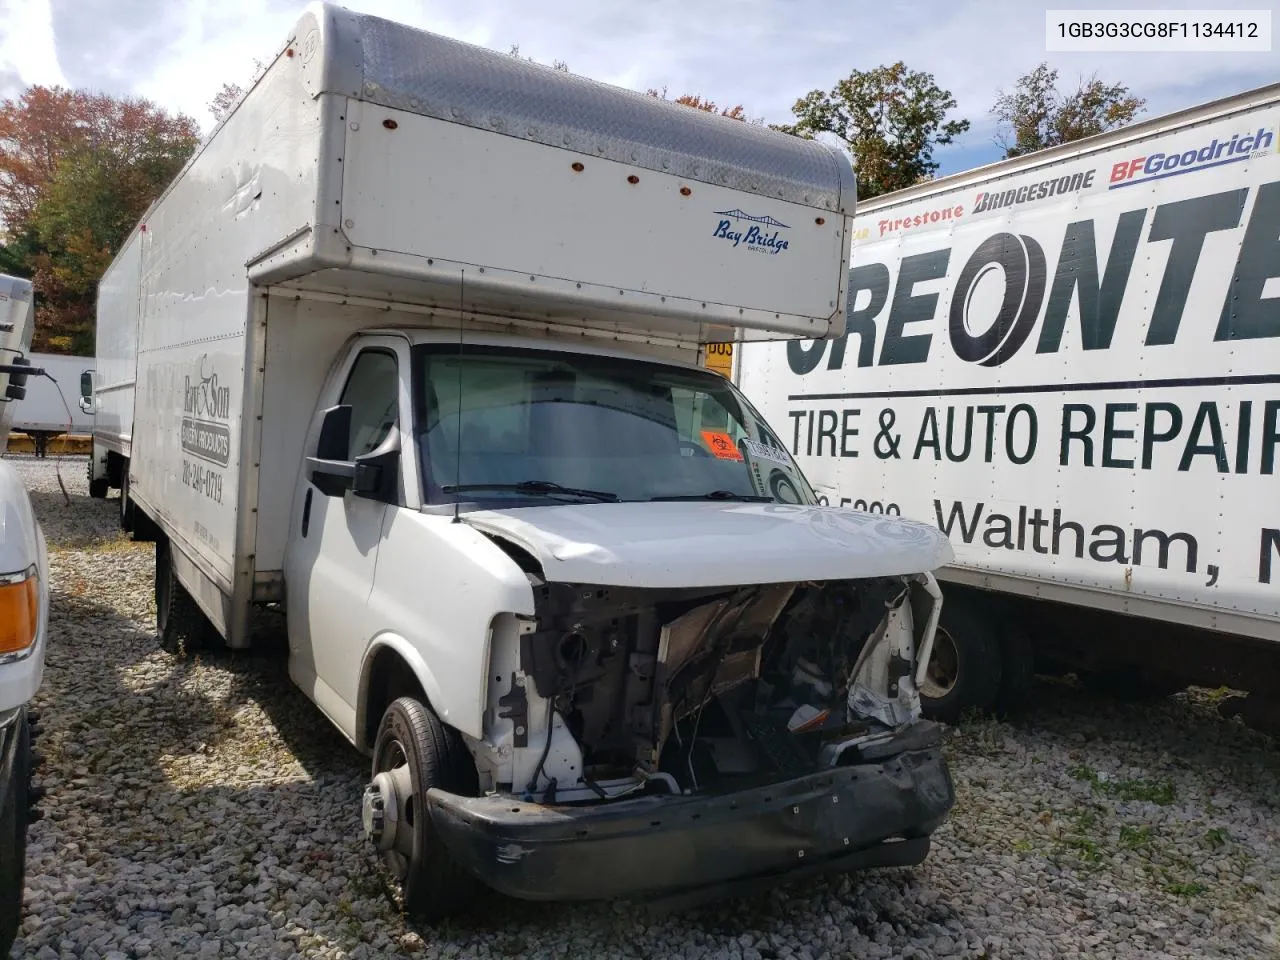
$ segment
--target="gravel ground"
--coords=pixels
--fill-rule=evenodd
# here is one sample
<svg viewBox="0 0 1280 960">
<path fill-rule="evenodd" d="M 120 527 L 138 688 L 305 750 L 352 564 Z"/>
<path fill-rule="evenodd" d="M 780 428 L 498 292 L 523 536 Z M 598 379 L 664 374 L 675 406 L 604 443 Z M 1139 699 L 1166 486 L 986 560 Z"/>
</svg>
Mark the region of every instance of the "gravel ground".
<svg viewBox="0 0 1280 960">
<path fill-rule="evenodd" d="M 224 656 L 186 664 L 159 650 L 153 633 L 152 548 L 120 540 L 115 530 L 116 500 L 92 501 L 86 496 L 83 457 L 61 460 L 69 507 L 54 476 L 59 462 L 10 457 L 22 468 L 50 542 L 54 592 L 53 639 L 41 694 L 46 818 L 31 827 L 24 926 L 13 956 L 41 958 L 212 957 L 727 957 L 736 960 L 910 957 L 1280 957 L 1280 756 L 1273 741 L 1215 713 L 1212 694 L 1201 690 L 1152 705 L 1130 706 L 1099 701 L 1064 683 L 1042 682 L 1034 712 L 1013 722 L 975 721 L 953 730 L 948 744 L 959 800 L 924 866 L 807 883 L 690 913 L 655 916 L 622 905 L 536 906 L 496 899 L 485 916 L 418 931 L 405 922 L 360 836 L 357 807 L 367 765 L 289 683 L 280 658 Z"/>
</svg>

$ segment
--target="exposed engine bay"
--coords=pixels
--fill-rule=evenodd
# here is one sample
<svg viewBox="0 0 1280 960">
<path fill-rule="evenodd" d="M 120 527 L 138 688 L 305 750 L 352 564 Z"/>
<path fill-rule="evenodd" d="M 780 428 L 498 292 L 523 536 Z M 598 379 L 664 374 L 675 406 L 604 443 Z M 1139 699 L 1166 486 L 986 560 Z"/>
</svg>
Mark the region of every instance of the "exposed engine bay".
<svg viewBox="0 0 1280 960">
<path fill-rule="evenodd" d="M 511 630 L 494 632 L 484 741 L 471 743 L 484 787 L 544 803 L 598 802 L 645 791 L 683 793 L 730 791 L 801 776 L 826 767 L 858 762 L 860 751 L 919 718 L 918 655 L 928 653 L 941 599 L 931 574 L 870 579 L 676 590 L 607 587 L 546 582 L 530 570 L 537 613 L 534 619 L 511 618 Z"/>
</svg>

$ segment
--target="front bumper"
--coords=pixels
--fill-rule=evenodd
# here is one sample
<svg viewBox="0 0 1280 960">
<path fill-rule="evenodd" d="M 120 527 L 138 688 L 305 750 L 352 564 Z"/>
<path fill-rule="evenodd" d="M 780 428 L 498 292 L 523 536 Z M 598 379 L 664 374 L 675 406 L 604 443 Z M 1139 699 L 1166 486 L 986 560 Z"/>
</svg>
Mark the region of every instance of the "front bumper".
<svg viewBox="0 0 1280 960">
<path fill-rule="evenodd" d="M 832 768 L 792 780 L 721 795 L 653 796 L 580 807 L 546 806 L 497 795 L 471 799 L 434 789 L 426 795 L 435 826 L 455 860 L 491 887 L 513 897 L 532 900 L 599 900 L 619 898 L 691 902 L 711 896 L 736 895 L 803 874 L 917 864 L 927 856 L 930 836 L 954 804 L 954 785 L 936 742 L 877 761 Z"/>
</svg>

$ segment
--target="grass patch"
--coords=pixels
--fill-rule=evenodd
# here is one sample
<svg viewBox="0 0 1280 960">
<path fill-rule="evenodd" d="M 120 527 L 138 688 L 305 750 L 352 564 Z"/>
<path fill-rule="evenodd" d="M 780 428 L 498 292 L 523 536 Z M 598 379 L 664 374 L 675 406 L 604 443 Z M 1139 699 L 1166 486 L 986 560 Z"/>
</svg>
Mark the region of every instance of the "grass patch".
<svg viewBox="0 0 1280 960">
<path fill-rule="evenodd" d="M 1208 891 L 1208 886 L 1197 881 L 1176 881 L 1166 883 L 1162 888 L 1165 892 L 1176 896 L 1187 897 L 1193 897 Z"/>
<path fill-rule="evenodd" d="M 1171 781 L 1164 779 L 1135 778 L 1116 780 L 1104 779 L 1095 771 L 1085 765 L 1078 765 L 1068 769 L 1068 775 L 1077 781 L 1089 783 L 1096 793 L 1125 801 L 1143 801 L 1165 806 L 1172 804 L 1176 799 L 1176 791 Z"/>
<path fill-rule="evenodd" d="M 1135 827 L 1124 825 L 1120 827 L 1119 838 L 1119 844 L 1121 848 L 1128 850 L 1139 850 L 1150 846 L 1152 839 L 1152 832 L 1150 827 Z"/>
<path fill-rule="evenodd" d="M 1230 838 L 1225 829 L 1220 827 L 1216 827 L 1206 831 L 1203 838 L 1206 845 L 1213 849 L 1219 849 L 1225 846 Z"/>
</svg>

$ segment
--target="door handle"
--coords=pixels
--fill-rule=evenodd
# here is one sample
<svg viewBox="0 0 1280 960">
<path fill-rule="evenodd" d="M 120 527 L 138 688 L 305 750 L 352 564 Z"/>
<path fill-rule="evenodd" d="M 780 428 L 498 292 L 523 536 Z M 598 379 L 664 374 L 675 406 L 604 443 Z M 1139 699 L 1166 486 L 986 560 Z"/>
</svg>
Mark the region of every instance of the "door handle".
<svg viewBox="0 0 1280 960">
<path fill-rule="evenodd" d="M 313 494 L 313 489 L 309 487 L 306 492 L 304 500 L 304 507 L 301 525 L 301 536 L 305 538 L 308 533 Z"/>
</svg>

